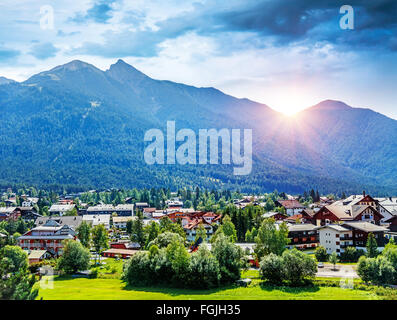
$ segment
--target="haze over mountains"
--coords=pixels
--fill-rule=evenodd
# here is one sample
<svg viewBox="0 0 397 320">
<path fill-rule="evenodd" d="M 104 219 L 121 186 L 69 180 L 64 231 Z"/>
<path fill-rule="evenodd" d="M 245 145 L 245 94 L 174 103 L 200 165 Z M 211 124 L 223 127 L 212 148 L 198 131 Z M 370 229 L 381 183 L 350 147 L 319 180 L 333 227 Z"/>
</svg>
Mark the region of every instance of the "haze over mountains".
<svg viewBox="0 0 397 320">
<path fill-rule="evenodd" d="M 397 121 L 368 109 L 352 108 L 342 102 L 327 100 L 301 112 L 296 117 L 286 117 L 265 105 L 245 99 L 237 99 L 214 88 L 198 88 L 169 81 L 155 80 L 120 60 L 105 71 L 80 61 L 74 61 L 38 74 L 20 83 L 0 77 L 0 186 L 6 186 L 22 184 L 46 187 L 61 186 L 75 189 L 121 187 L 168 187 L 172 188 L 197 185 L 208 188 L 231 188 L 246 191 L 271 191 L 275 189 L 295 193 L 313 188 L 323 192 L 359 192 L 363 190 L 384 196 L 397 191 Z M 145 146 L 143 139 L 145 131 L 151 128 L 165 129 L 167 120 L 175 120 L 177 129 L 190 128 L 196 131 L 201 128 L 253 128 L 253 170 L 249 176 L 234 176 L 232 165 L 164 165 L 150 166 L 145 164 L 143 156 Z"/>
</svg>

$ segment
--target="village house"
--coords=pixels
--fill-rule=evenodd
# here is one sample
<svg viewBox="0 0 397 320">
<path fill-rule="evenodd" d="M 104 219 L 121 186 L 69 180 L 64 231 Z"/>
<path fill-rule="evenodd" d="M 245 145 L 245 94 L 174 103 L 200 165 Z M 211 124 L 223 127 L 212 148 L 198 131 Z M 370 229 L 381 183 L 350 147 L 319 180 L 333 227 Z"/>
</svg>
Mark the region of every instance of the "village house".
<svg viewBox="0 0 397 320">
<path fill-rule="evenodd" d="M 123 249 L 110 248 L 102 253 L 102 257 L 115 258 L 119 257 L 117 258 L 127 259 L 129 258 L 136 253 L 140 251 L 137 250 Z"/>
<path fill-rule="evenodd" d="M 320 205 L 322 206 L 331 204 L 335 201 L 334 200 L 327 197 L 322 196 L 321 198 L 320 196 Z"/>
<path fill-rule="evenodd" d="M 126 230 L 128 221 L 131 221 L 137 218 L 136 216 L 129 216 L 125 217 L 112 217 L 113 226 L 117 229 L 124 230 Z"/>
<path fill-rule="evenodd" d="M 344 252 L 347 247 L 354 245 L 353 240 L 353 231 L 338 224 L 329 224 L 324 226 L 318 227 L 319 239 L 320 245 L 324 247 L 329 255 L 335 252 L 339 255 Z"/>
<path fill-rule="evenodd" d="M 136 249 L 140 247 L 139 244 L 135 243 L 128 239 L 122 240 L 120 238 L 120 240 L 112 242 L 109 244 L 110 248 L 119 249 L 125 249 L 132 250 Z"/>
<path fill-rule="evenodd" d="M 59 199 L 58 203 L 62 205 L 70 205 L 74 203 L 74 200 L 72 199 Z"/>
<path fill-rule="evenodd" d="M 243 196 L 243 198 L 241 199 L 236 199 L 234 200 L 234 204 L 236 207 L 241 209 L 247 207 L 245 206 L 256 204 L 256 203 L 258 199 L 256 196 Z M 259 202 L 258 204 L 260 205 Z"/>
<path fill-rule="evenodd" d="M 353 240 L 353 245 L 357 248 L 365 250 L 367 240 L 369 233 L 373 234 L 377 242 L 378 247 L 384 247 L 387 242 L 385 235 L 388 231 L 388 229 L 384 227 L 373 224 L 368 222 L 355 221 L 353 222 L 346 222 L 341 225 L 348 229 L 352 230 Z"/>
<path fill-rule="evenodd" d="M 50 253 L 46 250 L 31 250 L 28 255 L 28 258 L 29 264 L 38 263 L 46 259 L 51 258 L 51 257 Z"/>
<path fill-rule="evenodd" d="M 6 207 L 13 207 L 17 206 L 17 204 L 16 197 L 11 197 L 9 198 L 4 200 L 3 202 L 5 203 Z"/>
<path fill-rule="evenodd" d="M 364 221 L 373 223 L 379 225 L 384 216 L 380 214 L 377 208 L 377 202 L 371 196 L 363 194 L 362 196 L 353 195 L 346 199 L 337 201 L 329 205 L 322 207 L 318 212 L 314 214 L 313 218 L 318 226 L 337 222 L 360 221 Z"/>
<path fill-rule="evenodd" d="M 317 247 L 319 242 L 318 233 L 316 226 L 310 223 L 308 224 L 298 224 L 288 225 L 288 231 L 289 229 L 288 238 L 291 240 L 287 247 L 290 248 L 304 249 Z"/>
<path fill-rule="evenodd" d="M 393 216 L 384 222 L 388 223 L 388 227 L 391 232 L 397 232 L 397 215 L 395 216 Z"/>
<path fill-rule="evenodd" d="M 96 227 L 96 226 L 101 224 L 104 225 L 107 230 L 111 229 L 110 228 L 110 220 L 111 216 L 110 214 L 106 214 L 88 215 L 89 214 L 82 216 L 83 220 L 84 221 L 88 222 L 92 227 Z"/>
<path fill-rule="evenodd" d="M 18 238 L 18 245 L 24 250 L 30 251 L 31 250 L 46 250 L 53 256 L 58 256 L 62 254 L 64 245 L 63 244 L 64 240 L 76 240 L 76 234 L 75 230 L 70 227 L 66 225 L 62 226 L 53 220 L 48 220 L 46 224 L 36 227 L 30 230 L 23 235 Z"/>
<path fill-rule="evenodd" d="M 286 214 L 290 216 L 301 213 L 304 208 L 304 207 L 299 201 L 295 200 L 279 200 L 275 202 L 275 204 L 277 207 L 281 207 L 285 208 L 285 210 Z"/>
<path fill-rule="evenodd" d="M 83 217 L 79 216 L 70 216 L 54 217 L 56 216 L 51 217 L 41 216 L 43 217 L 38 217 L 35 221 L 35 227 L 37 227 L 48 224 L 49 221 L 54 221 L 61 226 L 67 225 L 68 226 L 75 230 L 80 226 L 83 220 Z"/>
<path fill-rule="evenodd" d="M 183 227 L 184 230 L 186 234 L 186 238 L 188 242 L 192 242 L 195 241 L 197 230 L 201 224 L 206 230 L 207 239 L 202 239 L 207 241 L 212 237 L 213 233 L 213 227 L 202 218 L 197 218 L 190 221 L 186 224 Z"/>
<path fill-rule="evenodd" d="M 272 218 L 276 220 L 277 221 L 281 221 L 287 218 L 288 216 L 283 214 L 279 212 L 267 212 L 262 215 L 262 217 L 266 219 L 268 218 Z"/>
<path fill-rule="evenodd" d="M 392 216 L 396 216 L 397 214 L 397 198 L 395 197 L 387 197 L 385 198 L 375 198 L 375 199 L 379 204 L 379 205 L 383 207 L 383 209 L 388 211 Z M 386 219 L 390 219 L 392 217 L 386 217 Z M 380 213 L 382 214 L 382 210 Z"/>
<path fill-rule="evenodd" d="M 167 207 L 171 209 L 181 209 L 183 206 L 183 202 L 178 199 L 180 198 L 173 198 L 175 199 L 167 200 L 166 203 Z"/>
<path fill-rule="evenodd" d="M 21 216 L 21 212 L 19 208 L 15 207 L 0 207 L 0 221 L 9 220 L 16 220 Z"/>
<path fill-rule="evenodd" d="M 153 218 L 153 213 L 156 212 L 157 209 L 155 208 L 149 207 L 147 208 L 143 208 L 143 216 L 147 218 Z"/>
<path fill-rule="evenodd" d="M 149 208 L 149 204 L 146 202 L 137 202 L 136 204 L 135 202 L 135 206 L 137 210 L 143 211 L 144 208 Z"/>
<path fill-rule="evenodd" d="M 18 207 L 18 210 L 19 208 L 21 218 L 27 222 L 34 221 L 38 218 L 42 216 L 41 215 L 37 213 L 36 209 L 33 207 L 24 206 L 22 207 Z"/>
<path fill-rule="evenodd" d="M 213 212 L 207 212 L 200 216 L 209 224 L 211 224 L 217 221 L 220 217 L 220 215 L 218 215 Z"/>
<path fill-rule="evenodd" d="M 32 197 L 27 197 L 26 199 L 25 197 L 21 204 L 22 207 L 32 207 L 38 203 L 39 199 L 40 198 Z"/>
<path fill-rule="evenodd" d="M 284 220 L 285 221 L 288 223 L 294 224 L 299 223 L 310 223 L 315 224 L 315 220 L 313 217 L 316 212 L 315 210 L 306 208 L 302 210 L 301 213 L 293 215 L 293 216 L 286 217 Z"/>
<path fill-rule="evenodd" d="M 49 210 L 50 215 L 62 216 L 66 213 L 74 209 L 77 206 L 74 204 L 55 204 L 51 206 Z"/>
<path fill-rule="evenodd" d="M 133 216 L 134 214 L 134 205 L 132 204 L 120 204 L 116 206 L 114 206 L 111 204 L 100 204 L 100 205 L 88 207 L 86 213 L 88 215 L 111 215 L 115 213 L 119 216 Z"/>
</svg>

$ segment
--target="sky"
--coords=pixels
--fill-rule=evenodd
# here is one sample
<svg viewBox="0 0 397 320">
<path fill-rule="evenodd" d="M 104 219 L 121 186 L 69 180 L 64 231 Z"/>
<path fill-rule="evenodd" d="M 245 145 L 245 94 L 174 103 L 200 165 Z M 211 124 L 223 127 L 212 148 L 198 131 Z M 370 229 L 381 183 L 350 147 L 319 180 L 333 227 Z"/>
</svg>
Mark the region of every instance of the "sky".
<svg viewBox="0 0 397 320">
<path fill-rule="evenodd" d="M 276 110 L 290 115 L 327 99 L 340 100 L 354 107 L 370 108 L 397 120 L 397 0 L 343 0 L 179 0 L 81 0 L 77 1 L 63 0 L 44 1 L 40 0 L 2 0 L 0 4 L 0 76 L 22 81 L 37 73 L 77 59 L 90 63 L 104 70 L 120 58 L 155 79 L 165 79 L 202 87 L 215 87 L 236 97 L 247 98 L 266 104 Z M 340 8 L 347 3 L 353 10 L 353 29 L 341 28 L 340 23 L 347 12 L 340 12 Z"/>
</svg>

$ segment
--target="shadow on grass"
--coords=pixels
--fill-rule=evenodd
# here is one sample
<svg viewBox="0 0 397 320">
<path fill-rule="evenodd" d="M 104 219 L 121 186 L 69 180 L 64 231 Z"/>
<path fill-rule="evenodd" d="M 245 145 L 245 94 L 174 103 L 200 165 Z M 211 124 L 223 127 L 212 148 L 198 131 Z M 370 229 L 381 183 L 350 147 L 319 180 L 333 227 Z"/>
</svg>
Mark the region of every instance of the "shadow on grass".
<svg viewBox="0 0 397 320">
<path fill-rule="evenodd" d="M 259 282 L 259 287 L 263 290 L 269 292 L 276 290 L 286 293 L 296 294 L 303 293 L 312 293 L 316 292 L 320 290 L 319 286 L 315 284 L 304 284 L 301 286 L 276 285 L 271 284 L 267 282 L 261 282 L 260 284 Z"/>
<path fill-rule="evenodd" d="M 236 286 L 231 285 L 229 286 L 224 286 L 216 288 L 208 289 L 195 289 L 177 288 L 169 286 L 163 286 L 159 287 L 153 286 L 148 287 L 144 286 L 132 286 L 127 284 L 121 289 L 131 291 L 143 292 L 160 293 L 166 294 L 173 297 L 183 295 L 207 295 L 234 288 L 239 288 Z"/>
</svg>

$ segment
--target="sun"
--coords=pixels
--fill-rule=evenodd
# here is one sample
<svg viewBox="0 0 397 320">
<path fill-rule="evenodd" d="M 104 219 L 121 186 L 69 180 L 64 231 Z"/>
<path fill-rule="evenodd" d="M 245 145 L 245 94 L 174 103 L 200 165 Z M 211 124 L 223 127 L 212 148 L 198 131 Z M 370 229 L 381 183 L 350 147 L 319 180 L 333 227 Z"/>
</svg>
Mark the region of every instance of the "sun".
<svg viewBox="0 0 397 320">
<path fill-rule="evenodd" d="M 286 92 L 279 93 L 272 97 L 271 106 L 277 111 L 289 117 L 292 117 L 301 111 L 309 106 L 312 98 L 303 92 L 296 90 L 286 90 Z"/>
</svg>

